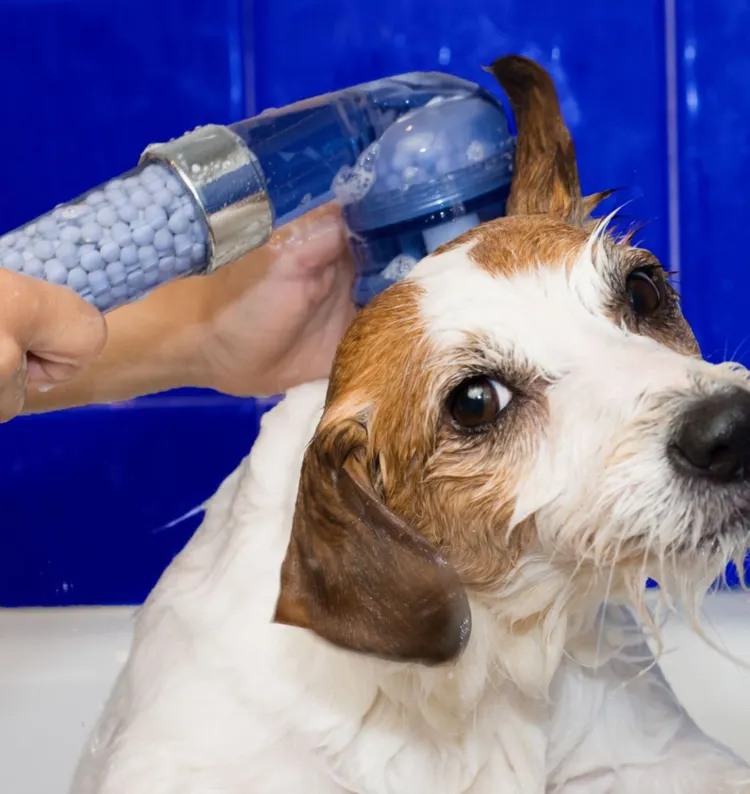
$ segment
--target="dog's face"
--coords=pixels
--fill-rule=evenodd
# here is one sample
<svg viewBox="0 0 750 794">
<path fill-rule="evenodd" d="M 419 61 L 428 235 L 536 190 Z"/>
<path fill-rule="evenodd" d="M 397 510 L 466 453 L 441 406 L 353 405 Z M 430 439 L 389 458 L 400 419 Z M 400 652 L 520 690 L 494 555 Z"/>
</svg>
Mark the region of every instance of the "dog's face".
<svg viewBox="0 0 750 794">
<path fill-rule="evenodd" d="M 283 568 L 277 620 L 311 629 L 337 645 L 394 659 L 434 662 L 456 657 L 468 639 L 471 619 L 465 588 L 490 596 L 503 590 L 525 560 L 569 572 L 570 587 L 585 590 L 603 571 L 608 587 L 642 586 L 646 576 L 693 575 L 698 560 L 709 574 L 717 572 L 731 550 L 742 547 L 750 514 L 750 391 L 744 371 L 705 364 L 661 266 L 651 254 L 617 238 L 588 217 L 600 197 L 581 198 L 572 143 L 562 121 L 551 78 L 536 65 L 520 58 L 503 58 L 492 67 L 514 106 L 518 130 L 516 170 L 506 217 L 484 225 L 422 261 L 409 276 L 364 308 L 338 349 L 325 414 L 305 458 L 291 542 Z"/>
</svg>

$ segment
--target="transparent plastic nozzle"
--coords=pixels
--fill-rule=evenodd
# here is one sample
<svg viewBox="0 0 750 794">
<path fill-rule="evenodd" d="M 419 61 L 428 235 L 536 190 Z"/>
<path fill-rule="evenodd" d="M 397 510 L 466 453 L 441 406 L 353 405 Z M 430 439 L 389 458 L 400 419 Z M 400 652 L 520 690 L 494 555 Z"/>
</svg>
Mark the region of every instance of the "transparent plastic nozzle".
<svg viewBox="0 0 750 794">
<path fill-rule="evenodd" d="M 437 98 L 401 117 L 361 154 L 354 168 L 343 168 L 333 185 L 349 236 L 349 245 L 355 264 L 354 302 L 361 307 L 377 294 L 403 278 L 419 260 L 478 225 L 504 215 L 510 189 L 515 151 L 515 140 L 510 132 L 506 115 L 500 101 L 476 85 L 473 92 L 449 98 Z"/>
<path fill-rule="evenodd" d="M 401 117 L 435 99 L 469 95 L 477 89 L 474 84 L 449 75 L 427 73 L 388 78 L 269 111 L 228 127 L 208 125 L 167 143 L 149 146 L 136 168 L 0 238 L 0 266 L 71 288 L 103 311 L 142 297 L 156 286 L 182 276 L 210 272 L 266 243 L 274 229 L 332 198 L 332 183 L 342 168 L 354 166 L 360 154 Z"/>
<path fill-rule="evenodd" d="M 234 125 L 230 128 L 239 135 L 256 157 L 263 173 L 277 225 L 281 225 L 333 196 L 332 185 L 342 168 L 354 166 L 360 154 L 401 117 L 438 99 L 470 95 L 478 89 L 475 84 L 456 77 L 439 73 L 415 73 L 385 79 L 297 103 L 278 110 L 269 110 L 252 119 Z"/>
</svg>

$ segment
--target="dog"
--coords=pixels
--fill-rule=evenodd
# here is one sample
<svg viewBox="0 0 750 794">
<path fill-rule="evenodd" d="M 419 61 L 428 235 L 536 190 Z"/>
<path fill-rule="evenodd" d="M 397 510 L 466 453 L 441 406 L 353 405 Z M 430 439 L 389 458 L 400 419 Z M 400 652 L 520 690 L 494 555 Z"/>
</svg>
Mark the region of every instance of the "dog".
<svg viewBox="0 0 750 794">
<path fill-rule="evenodd" d="M 160 580 L 137 618 L 132 651 L 76 773 L 75 794 L 544 794 L 695 794 L 750 791 L 750 768 L 701 732 L 678 704 L 647 642 L 649 612 L 642 607 L 645 581 L 653 576 L 665 593 L 692 603 L 747 543 L 750 512 L 750 386 L 742 367 L 706 363 L 657 258 L 592 214 L 606 194 L 581 195 L 574 149 L 550 75 L 530 60 L 508 55 L 490 67 L 510 100 L 519 132 L 507 216 L 480 226 L 433 253 L 359 313 L 338 349 L 330 380 L 297 387 L 267 416 L 251 454 L 213 496 L 202 526 Z"/>
</svg>

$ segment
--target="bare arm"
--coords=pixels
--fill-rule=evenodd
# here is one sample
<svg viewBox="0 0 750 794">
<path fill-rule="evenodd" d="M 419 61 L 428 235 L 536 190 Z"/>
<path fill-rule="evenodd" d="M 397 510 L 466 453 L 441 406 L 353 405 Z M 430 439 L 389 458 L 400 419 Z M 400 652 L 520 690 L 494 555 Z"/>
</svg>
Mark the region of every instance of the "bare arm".
<svg viewBox="0 0 750 794">
<path fill-rule="evenodd" d="M 143 300 L 113 311 L 107 317 L 108 339 L 101 356 L 73 380 L 47 391 L 41 391 L 30 384 L 23 413 L 33 413 L 89 404 L 113 402 L 186 385 L 197 379 L 195 353 L 200 335 L 206 332 L 205 285 L 197 278 L 191 278 L 162 287 Z"/>
<path fill-rule="evenodd" d="M 31 387 L 24 411 L 31 413 L 87 404 L 112 402 L 184 386 L 208 388 L 239 396 L 275 394 L 301 382 L 327 376 L 336 346 L 354 313 L 350 297 L 352 268 L 338 209 L 329 204 L 278 231 L 267 245 L 209 276 L 188 278 L 161 287 L 144 299 L 107 314 L 108 340 L 101 357 L 72 381 L 44 393 Z"/>
</svg>

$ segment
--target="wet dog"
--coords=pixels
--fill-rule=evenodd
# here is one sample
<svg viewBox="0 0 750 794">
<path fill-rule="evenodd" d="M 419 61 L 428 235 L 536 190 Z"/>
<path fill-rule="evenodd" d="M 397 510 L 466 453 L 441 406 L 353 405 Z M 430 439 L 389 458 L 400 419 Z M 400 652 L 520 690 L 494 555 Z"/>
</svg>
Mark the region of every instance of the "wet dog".
<svg viewBox="0 0 750 794">
<path fill-rule="evenodd" d="M 732 554 L 747 546 L 750 511 L 750 391 L 744 370 L 704 362 L 661 265 L 653 256 L 590 215 L 604 195 L 582 197 L 574 152 L 549 75 L 529 60 L 507 56 L 491 67 L 511 101 L 519 130 L 508 216 L 480 226 L 421 261 L 410 274 L 361 311 L 339 348 L 330 381 L 297 388 L 267 417 L 251 455 L 215 494 L 202 527 L 161 579 L 138 618 L 131 655 L 79 770 L 75 790 L 80 794 L 334 794 L 489 794 L 522 793 L 699 794 L 750 791 L 750 769 L 696 729 L 659 672 L 638 622 L 646 576 L 655 577 L 666 592 L 690 596 L 704 591 Z"/>
</svg>

